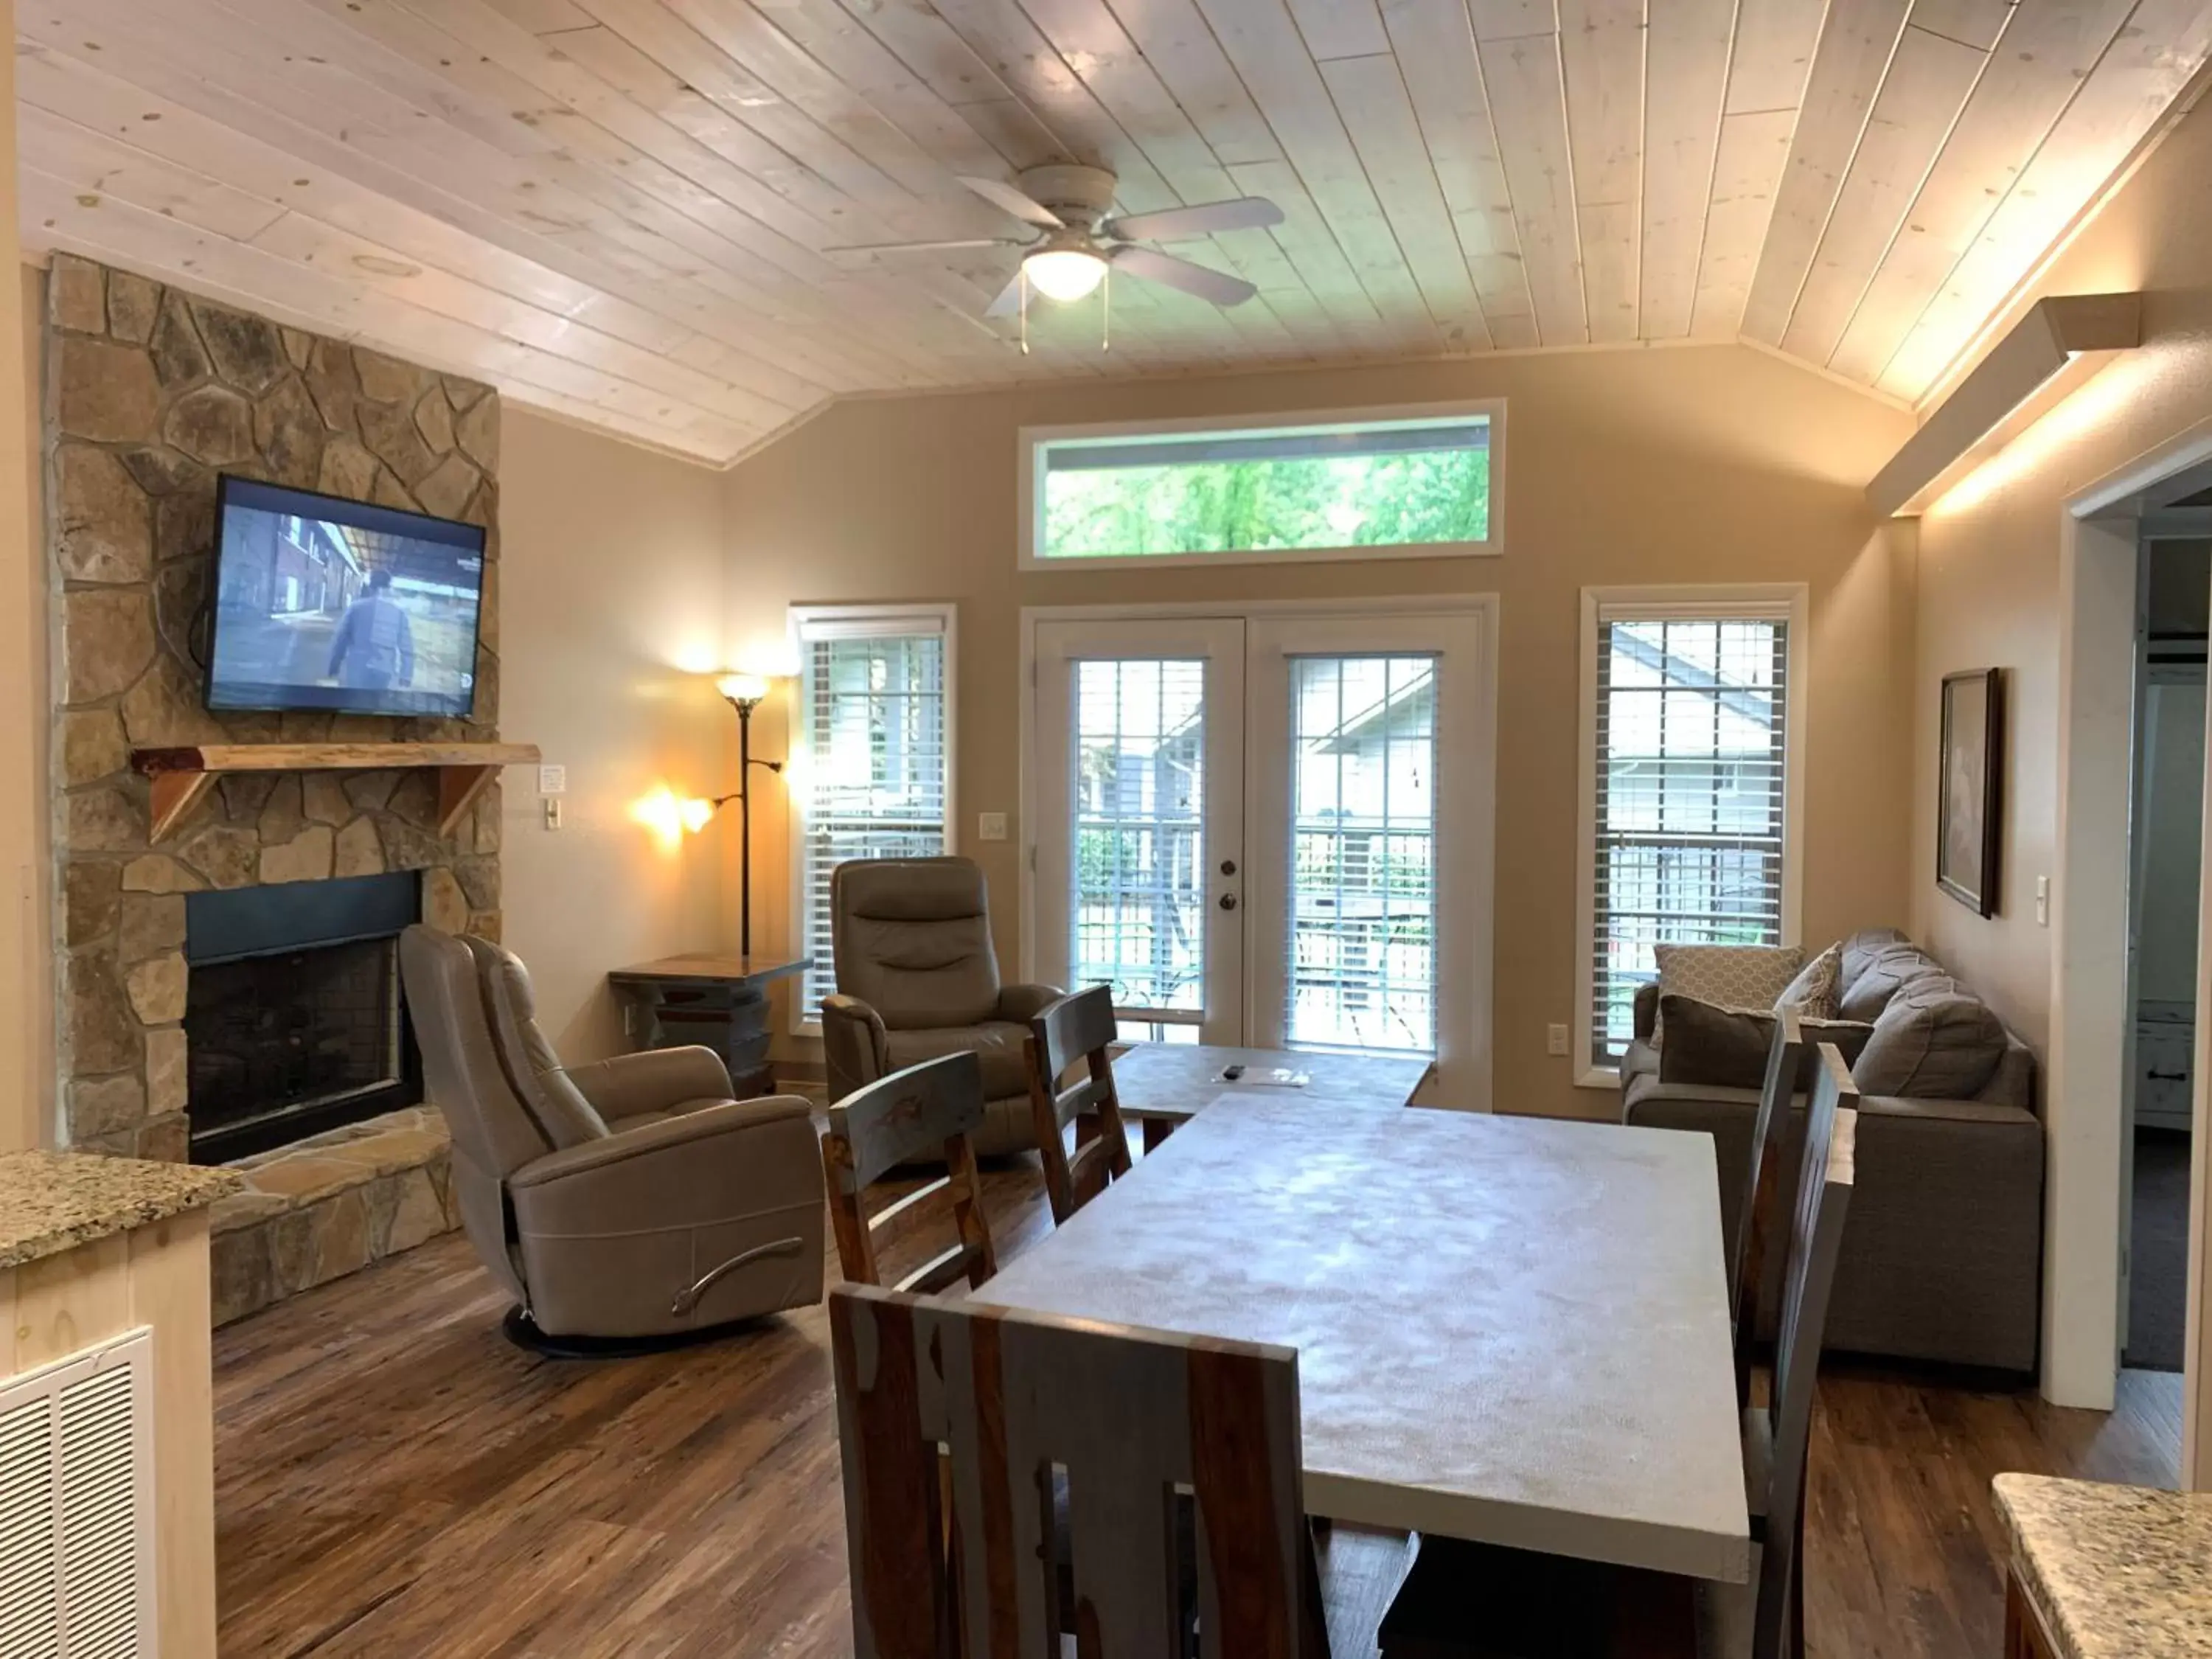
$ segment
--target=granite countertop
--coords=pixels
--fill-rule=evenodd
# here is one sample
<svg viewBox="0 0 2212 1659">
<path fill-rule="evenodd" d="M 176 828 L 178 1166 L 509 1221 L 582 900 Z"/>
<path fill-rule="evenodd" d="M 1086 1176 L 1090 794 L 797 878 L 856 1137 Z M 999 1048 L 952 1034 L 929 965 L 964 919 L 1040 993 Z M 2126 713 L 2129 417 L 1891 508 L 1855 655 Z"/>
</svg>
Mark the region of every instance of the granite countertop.
<svg viewBox="0 0 2212 1659">
<path fill-rule="evenodd" d="M 240 1177 L 228 1170 L 77 1153 L 32 1151 L 0 1154 L 0 1268 L 21 1265 L 103 1237 L 150 1224 L 211 1203 L 241 1186 Z"/>
<path fill-rule="evenodd" d="M 2004 1474 L 1993 1482 L 1997 1503 L 2013 1538 L 2017 1576 L 2063 1659 L 2203 1659 L 2212 1655 L 2212 1494 L 2183 1494 L 2112 1484 Z"/>
</svg>

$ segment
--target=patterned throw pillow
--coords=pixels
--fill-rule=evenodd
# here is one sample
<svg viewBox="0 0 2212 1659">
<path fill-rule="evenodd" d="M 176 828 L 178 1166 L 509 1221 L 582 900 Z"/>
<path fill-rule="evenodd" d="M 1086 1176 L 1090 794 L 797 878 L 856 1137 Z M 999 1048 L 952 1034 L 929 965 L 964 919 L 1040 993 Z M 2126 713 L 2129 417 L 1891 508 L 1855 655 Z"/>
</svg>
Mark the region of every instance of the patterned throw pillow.
<svg viewBox="0 0 2212 1659">
<path fill-rule="evenodd" d="M 1804 962 L 1802 949 L 1796 946 L 1725 945 L 1661 944 L 1653 946 L 1658 969 L 1662 1012 L 1653 1036 L 1654 1047 L 1664 1044 L 1664 999 L 1670 994 L 1686 995 L 1723 1008 L 1771 1009 L 1797 975 Z"/>
<path fill-rule="evenodd" d="M 1841 943 L 1828 947 L 1805 965 L 1774 1003 L 1774 1008 L 1793 1007 L 1807 1020 L 1831 1020 L 1838 1018 L 1843 953 Z"/>
</svg>

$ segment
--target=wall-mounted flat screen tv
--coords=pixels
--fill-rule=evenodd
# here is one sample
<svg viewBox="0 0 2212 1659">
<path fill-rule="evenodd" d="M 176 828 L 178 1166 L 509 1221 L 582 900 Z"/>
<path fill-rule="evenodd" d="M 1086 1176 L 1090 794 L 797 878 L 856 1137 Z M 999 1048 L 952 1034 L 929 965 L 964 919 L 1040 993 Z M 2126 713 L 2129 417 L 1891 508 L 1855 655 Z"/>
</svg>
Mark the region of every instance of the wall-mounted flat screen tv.
<svg viewBox="0 0 2212 1659">
<path fill-rule="evenodd" d="M 225 475 L 219 480 L 216 581 L 208 659 L 207 703 L 214 710 L 319 710 L 392 715 L 466 717 L 473 709 L 485 532 L 475 526 Z"/>
</svg>

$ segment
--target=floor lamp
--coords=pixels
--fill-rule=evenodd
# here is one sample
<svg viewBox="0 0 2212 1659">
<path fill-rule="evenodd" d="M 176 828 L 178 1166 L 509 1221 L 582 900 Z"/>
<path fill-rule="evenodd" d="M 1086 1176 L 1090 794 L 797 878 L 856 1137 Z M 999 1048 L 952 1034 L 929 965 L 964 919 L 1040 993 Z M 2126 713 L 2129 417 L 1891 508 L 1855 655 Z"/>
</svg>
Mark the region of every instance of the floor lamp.
<svg viewBox="0 0 2212 1659">
<path fill-rule="evenodd" d="M 716 809 L 733 799 L 740 808 L 740 956 L 750 958 L 750 781 L 751 767 L 758 764 L 772 773 L 781 773 L 781 761 L 755 760 L 750 754 L 750 721 L 754 710 L 770 691 L 770 681 L 763 675 L 738 672 L 720 676 L 715 687 L 736 711 L 740 725 L 740 778 L 735 792 L 714 799 Z"/>
</svg>

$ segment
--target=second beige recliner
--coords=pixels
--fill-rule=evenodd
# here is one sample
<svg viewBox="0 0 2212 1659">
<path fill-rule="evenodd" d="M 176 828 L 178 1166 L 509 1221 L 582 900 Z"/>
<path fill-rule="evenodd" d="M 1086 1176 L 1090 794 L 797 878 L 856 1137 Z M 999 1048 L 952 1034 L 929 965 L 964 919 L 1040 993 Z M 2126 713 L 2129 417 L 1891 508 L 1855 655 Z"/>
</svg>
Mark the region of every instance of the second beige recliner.
<svg viewBox="0 0 2212 1659">
<path fill-rule="evenodd" d="M 453 1134 L 453 1174 L 465 1227 L 483 1265 L 519 1299 L 507 1333 L 523 1346 L 580 1353 L 675 1342 L 759 1316 L 817 1302 L 821 1296 L 825 1202 L 817 1145 L 807 1103 L 796 1097 L 734 1102 L 722 1062 L 706 1048 L 650 1051 L 565 1069 L 538 1028 L 528 975 L 520 962 L 495 945 L 415 926 L 402 934 L 400 951 L 407 1000 L 422 1048 L 427 1097 L 444 1111 Z"/>
<path fill-rule="evenodd" d="M 979 866 L 964 857 L 854 861 L 837 866 L 832 875 L 833 953 L 838 994 L 823 1000 L 822 1019 L 831 1102 L 891 1073 L 948 1054 L 969 1050 L 979 1055 L 987 1103 L 985 1124 L 974 1139 L 978 1152 L 991 1155 L 1033 1146 L 1024 1051 L 1029 1020 L 1062 994 L 1055 987 L 1002 984 L 990 931 L 987 882 Z"/>
</svg>

